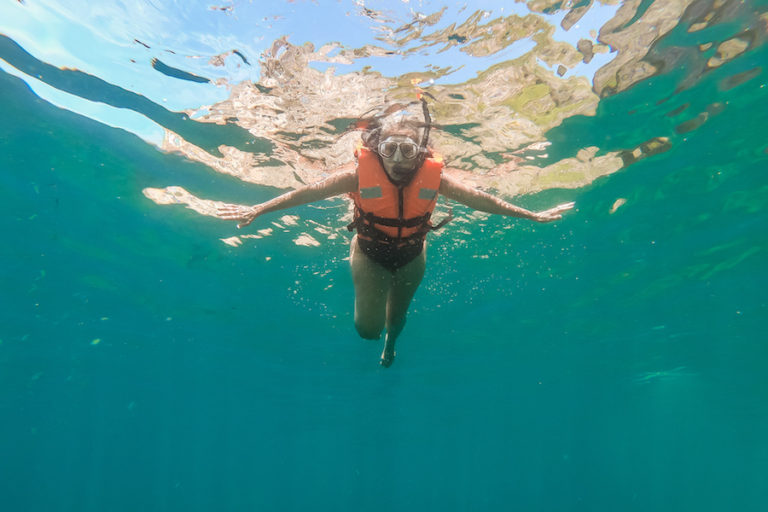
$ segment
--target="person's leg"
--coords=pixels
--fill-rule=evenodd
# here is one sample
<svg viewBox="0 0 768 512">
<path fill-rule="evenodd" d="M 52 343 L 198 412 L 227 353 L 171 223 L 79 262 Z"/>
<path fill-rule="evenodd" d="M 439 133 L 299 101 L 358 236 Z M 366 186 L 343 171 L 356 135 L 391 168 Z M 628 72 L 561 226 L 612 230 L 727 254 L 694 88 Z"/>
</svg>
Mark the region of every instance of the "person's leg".
<svg viewBox="0 0 768 512">
<path fill-rule="evenodd" d="M 379 339 L 382 331 L 385 326 L 385 315 L 387 298 L 392 278 L 392 274 L 370 258 L 359 248 L 356 235 L 351 242 L 350 255 L 350 262 L 355 292 L 355 305 L 354 318 L 355 326 L 360 336 L 366 339 Z"/>
<path fill-rule="evenodd" d="M 408 307 L 424 275 L 426 264 L 426 247 L 418 257 L 396 271 L 388 295 L 386 317 L 386 327 L 387 331 L 384 350 L 381 357 L 381 364 L 387 368 L 391 365 L 395 356 L 395 341 L 404 328 Z"/>
</svg>

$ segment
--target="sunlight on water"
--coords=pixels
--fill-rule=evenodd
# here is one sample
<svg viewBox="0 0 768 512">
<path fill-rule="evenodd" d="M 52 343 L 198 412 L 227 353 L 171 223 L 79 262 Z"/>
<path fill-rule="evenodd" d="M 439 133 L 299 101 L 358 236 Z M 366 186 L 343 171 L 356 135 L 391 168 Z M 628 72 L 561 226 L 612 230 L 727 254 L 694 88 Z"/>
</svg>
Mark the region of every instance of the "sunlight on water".
<svg viewBox="0 0 768 512">
<path fill-rule="evenodd" d="M 765 15 L 746 2 L 674 1 L 670 2 L 581 2 L 570 8 L 562 2 L 531 1 L 473 9 L 470 5 L 443 6 L 432 2 L 362 2 L 329 6 L 303 3 L 257 7 L 249 2 L 214 7 L 204 3 L 158 6 L 152 3 L 104 4 L 94 11 L 87 3 L 4 3 L 3 68 L 27 80 L 37 93 L 55 103 L 111 125 L 124 127 L 155 142 L 158 146 L 254 184 L 288 189 L 326 177 L 326 171 L 352 161 L 352 152 L 360 137 L 352 123 L 363 113 L 391 101 L 412 100 L 422 93 L 428 93 L 437 127 L 432 143 L 451 167 L 464 170 L 464 181 L 511 196 L 555 188 L 577 188 L 642 159 L 671 149 L 668 130 L 648 128 L 638 141 L 620 149 L 586 145 L 558 159 L 549 158 L 547 132 L 572 116 L 593 116 L 600 100 L 657 75 L 669 73 L 685 61 L 688 72 L 676 89 L 655 100 L 673 105 L 667 114 L 680 119 L 675 129 L 680 135 L 696 129 L 726 107 L 715 101 L 706 110 L 688 113 L 685 104 L 674 110 L 676 94 L 695 88 L 700 76 L 741 56 L 765 37 Z M 170 182 L 164 189 L 147 188 L 144 195 L 159 204 L 185 204 L 199 213 L 212 215 L 225 198 L 198 197 Z M 734 73 L 734 85 L 762 74 L 760 68 Z M 61 37 L 47 43 L 33 36 L 42 26 Z M 346 27 L 329 37 L 318 25 Z M 276 30 L 289 32 L 270 41 L 266 36 Z M 601 67 L 584 68 L 596 58 Z M 133 117 L 132 110 L 147 117 Z"/>
<path fill-rule="evenodd" d="M 514 195 L 555 187 L 578 187 L 622 167 L 619 156 L 626 162 L 670 148 L 664 134 L 648 134 L 648 146 L 626 147 L 623 153 L 585 146 L 583 156 L 543 166 L 535 162 L 547 153 L 546 131 L 575 115 L 594 115 L 599 98 L 624 90 L 639 81 L 670 70 L 668 66 L 694 48 L 705 68 L 688 76 L 680 88 L 694 88 L 697 74 L 735 59 L 763 37 L 765 20 L 746 3 L 689 1 L 650 3 L 582 2 L 570 9 L 561 2 L 527 2 L 474 10 L 468 5 L 442 6 L 428 2 L 353 3 L 331 7 L 305 3 L 257 7 L 250 2 L 217 7 L 202 3 L 160 6 L 151 3 L 105 4 L 94 10 L 88 3 L 3 3 L 6 31 L 4 68 L 28 79 L 38 93 L 60 105 L 149 137 L 165 150 L 176 152 L 252 183 L 287 188 L 322 178 L 324 170 L 349 162 L 358 134 L 348 131 L 351 120 L 388 101 L 414 99 L 422 90 L 431 94 L 438 130 L 434 144 L 450 165 L 472 172 L 465 177 L 477 185 Z M 212 137 L 208 147 L 200 147 L 187 135 L 191 120 L 243 128 L 235 146 L 224 136 Z M 153 100 L 153 109 L 182 112 L 183 131 L 132 105 L 143 97 Z M 137 110 L 165 128 L 162 142 L 150 134 L 157 130 L 103 104 Z M 706 36 L 712 23 L 737 23 L 732 37 L 714 43 Z M 593 76 L 573 73 L 600 55 L 608 56 Z M 355 28 L 332 35 L 310 28 L 318 15 L 321 24 Z M 663 37 L 688 39 L 687 46 L 657 48 L 655 42 Z M 706 111 L 677 127 L 684 133 L 706 122 Z M 248 134 L 256 141 L 267 139 L 274 143 L 272 150 L 248 149 Z M 44 25 L 48 34 L 62 34 L 47 45 L 34 35 Z M 126 101 L 113 102 L 112 84 L 125 91 Z M 82 87 L 90 89 L 84 99 L 100 102 L 92 107 L 76 98 Z M 269 41 L 265 36 L 280 27 L 291 33 Z M 40 60 L 61 68 L 40 74 Z"/>
</svg>

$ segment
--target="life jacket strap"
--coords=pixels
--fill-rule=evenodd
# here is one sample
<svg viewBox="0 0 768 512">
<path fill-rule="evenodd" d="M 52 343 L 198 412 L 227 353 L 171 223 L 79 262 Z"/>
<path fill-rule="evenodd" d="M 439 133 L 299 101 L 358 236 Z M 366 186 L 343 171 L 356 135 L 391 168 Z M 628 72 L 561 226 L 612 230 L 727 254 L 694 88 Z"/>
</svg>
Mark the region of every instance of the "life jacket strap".
<svg viewBox="0 0 768 512">
<path fill-rule="evenodd" d="M 423 215 L 411 218 L 403 219 L 379 217 L 369 212 L 365 212 L 357 205 L 355 205 L 355 219 L 347 227 L 349 231 L 361 225 L 372 225 L 377 224 L 382 226 L 393 227 L 412 228 L 428 224 L 432 212 L 428 212 Z"/>
<path fill-rule="evenodd" d="M 430 221 L 431 212 L 421 216 L 409 219 L 403 219 L 402 223 L 397 219 L 389 219 L 375 216 L 368 212 L 364 212 L 355 204 L 355 219 L 346 227 L 350 231 L 357 229 L 359 235 L 364 238 L 374 240 L 380 243 L 387 244 L 392 244 L 400 246 L 422 243 L 428 232 L 442 228 L 453 219 L 453 209 L 451 208 L 447 216 L 436 225 L 432 225 Z M 407 237 L 393 237 L 377 229 L 375 224 L 397 227 L 402 225 L 404 227 L 414 227 L 421 226 L 418 231 Z"/>
<path fill-rule="evenodd" d="M 421 216 L 404 219 L 379 217 L 368 212 L 362 214 L 362 218 L 370 224 L 376 224 L 389 227 L 393 227 L 412 228 L 420 226 L 429 221 L 432 213 L 429 212 Z"/>
<path fill-rule="evenodd" d="M 451 207 L 447 216 L 440 221 L 437 225 L 433 226 L 431 226 L 431 230 L 437 230 L 441 229 L 447 224 L 451 221 L 452 221 L 454 217 L 453 214 L 453 208 Z"/>
</svg>

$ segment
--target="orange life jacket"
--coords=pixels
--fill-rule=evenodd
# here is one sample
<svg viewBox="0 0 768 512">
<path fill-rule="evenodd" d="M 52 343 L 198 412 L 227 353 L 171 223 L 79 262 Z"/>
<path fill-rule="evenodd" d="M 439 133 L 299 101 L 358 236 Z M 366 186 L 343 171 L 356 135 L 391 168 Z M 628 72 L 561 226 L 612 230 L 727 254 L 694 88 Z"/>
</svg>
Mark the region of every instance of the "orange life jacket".
<svg viewBox="0 0 768 512">
<path fill-rule="evenodd" d="M 358 160 L 358 190 L 350 195 L 355 203 L 355 219 L 348 229 L 357 228 L 359 238 L 400 245 L 420 242 L 433 227 L 429 219 L 436 205 L 443 167 L 442 161 L 431 158 L 426 158 L 409 183 L 399 187 L 390 181 L 376 153 L 366 148 L 360 148 L 355 153 Z"/>
</svg>

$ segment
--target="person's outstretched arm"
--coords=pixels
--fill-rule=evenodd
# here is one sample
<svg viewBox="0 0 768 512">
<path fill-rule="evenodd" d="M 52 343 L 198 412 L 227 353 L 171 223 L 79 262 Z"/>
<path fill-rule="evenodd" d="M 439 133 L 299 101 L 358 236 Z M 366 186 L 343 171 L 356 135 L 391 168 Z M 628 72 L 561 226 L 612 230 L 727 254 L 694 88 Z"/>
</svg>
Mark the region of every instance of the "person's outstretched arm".
<svg viewBox="0 0 768 512">
<path fill-rule="evenodd" d="M 533 212 L 517 206 L 477 189 L 468 186 L 449 176 L 444 173 L 441 182 L 439 192 L 446 197 L 457 201 L 479 211 L 528 219 L 538 222 L 548 222 L 560 219 L 563 213 L 573 208 L 574 202 L 565 203 L 541 212 Z"/>
<path fill-rule="evenodd" d="M 263 214 L 309 203 L 345 193 L 354 192 L 357 188 L 357 176 L 355 168 L 349 168 L 334 173 L 326 179 L 291 191 L 263 203 L 249 207 L 234 205 L 227 205 L 219 208 L 217 212 L 219 217 L 226 220 L 236 220 L 240 221 L 237 227 L 241 228 L 247 226 L 257 217 Z"/>
</svg>

